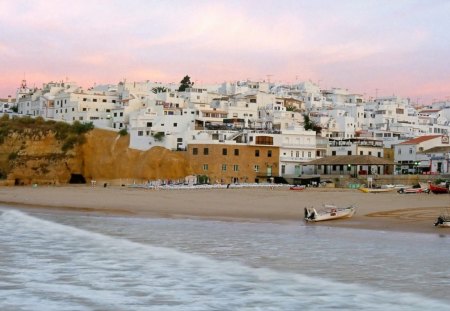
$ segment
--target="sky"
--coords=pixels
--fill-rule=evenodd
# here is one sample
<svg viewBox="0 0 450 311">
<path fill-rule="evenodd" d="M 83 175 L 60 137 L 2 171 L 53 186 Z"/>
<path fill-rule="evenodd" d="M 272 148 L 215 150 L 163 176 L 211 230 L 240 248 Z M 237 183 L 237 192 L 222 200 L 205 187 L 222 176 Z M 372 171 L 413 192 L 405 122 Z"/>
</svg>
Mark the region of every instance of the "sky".
<svg viewBox="0 0 450 311">
<path fill-rule="evenodd" d="M 428 104 L 433 101 L 450 99 L 450 0 L 258 0 L 220 1 L 174 0 L 162 1 L 140 0 L 76 0 L 0 0 L 0 98 L 13 96 L 22 79 L 26 79 L 29 86 L 41 87 L 44 82 L 70 80 L 84 87 L 123 81 L 141 81 L 178 82 L 187 74 L 196 85 L 247 80 L 292 83 L 311 80 L 323 88 L 342 88 L 368 97 L 396 95 L 409 98 L 415 103 Z"/>
</svg>

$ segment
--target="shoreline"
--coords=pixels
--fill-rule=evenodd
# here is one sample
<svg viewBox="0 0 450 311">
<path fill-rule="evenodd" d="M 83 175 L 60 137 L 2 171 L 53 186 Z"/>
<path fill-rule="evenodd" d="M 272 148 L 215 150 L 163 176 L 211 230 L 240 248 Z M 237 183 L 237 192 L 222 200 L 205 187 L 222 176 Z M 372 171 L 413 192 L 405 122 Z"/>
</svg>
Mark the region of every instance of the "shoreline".
<svg viewBox="0 0 450 311">
<path fill-rule="evenodd" d="M 357 212 L 352 218 L 315 223 L 307 226 L 318 226 L 373 230 L 439 234 L 450 235 L 448 228 L 437 228 L 432 224 L 443 210 L 450 208 L 450 196 L 446 194 L 439 195 L 429 194 L 398 194 L 394 192 L 372 194 L 353 189 L 327 188 L 308 188 L 303 191 L 290 191 L 288 186 L 266 187 L 199 189 L 161 190 L 118 187 L 113 186 L 107 187 L 71 186 L 7 187 L 0 187 L 0 206 L 7 206 L 24 211 L 109 216 L 155 218 L 184 218 L 226 221 L 263 222 L 283 223 L 290 222 L 303 222 L 303 208 L 308 205 L 317 207 L 331 203 L 340 206 L 354 204 L 357 208 Z"/>
</svg>

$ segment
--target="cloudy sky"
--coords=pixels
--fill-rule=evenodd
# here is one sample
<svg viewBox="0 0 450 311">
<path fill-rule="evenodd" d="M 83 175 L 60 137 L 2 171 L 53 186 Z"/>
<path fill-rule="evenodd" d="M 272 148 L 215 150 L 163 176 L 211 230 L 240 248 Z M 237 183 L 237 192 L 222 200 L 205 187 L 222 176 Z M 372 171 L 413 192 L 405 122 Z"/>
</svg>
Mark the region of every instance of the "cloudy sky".
<svg viewBox="0 0 450 311">
<path fill-rule="evenodd" d="M 105 83 L 117 83 L 125 78 L 129 81 L 146 81 L 179 82 L 186 73 L 198 84 L 248 79 L 290 82 L 309 80 L 319 83 L 322 88 L 340 87 L 368 96 L 396 94 L 423 103 L 450 98 L 450 0 L 273 0 L 206 1 L 188 0 L 155 1 L 145 0 L 79 0 L 75 1 L 57 0 L 0 0 L 0 97 L 13 95 L 24 76 L 30 86 L 40 86 L 45 82 L 69 79 L 85 87 Z"/>
</svg>

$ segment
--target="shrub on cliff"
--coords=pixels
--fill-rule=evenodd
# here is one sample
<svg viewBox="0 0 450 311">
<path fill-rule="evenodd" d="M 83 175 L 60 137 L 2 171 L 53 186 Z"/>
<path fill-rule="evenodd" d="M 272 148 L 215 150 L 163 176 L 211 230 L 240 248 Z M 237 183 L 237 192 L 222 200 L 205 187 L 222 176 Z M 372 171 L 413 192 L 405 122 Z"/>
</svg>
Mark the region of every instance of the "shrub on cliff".
<svg viewBox="0 0 450 311">
<path fill-rule="evenodd" d="M 32 136 L 40 136 L 49 132 L 53 132 L 57 140 L 62 142 L 62 151 L 65 152 L 71 149 L 78 144 L 83 144 L 85 140 L 84 134 L 95 128 L 92 123 L 80 123 L 79 121 L 75 121 L 72 125 L 64 122 L 59 122 L 51 120 L 47 121 L 40 117 L 33 118 L 29 116 L 20 117 L 16 116 L 9 118 L 7 115 L 0 118 L 0 144 L 2 144 L 7 136 L 14 132 Z"/>
</svg>

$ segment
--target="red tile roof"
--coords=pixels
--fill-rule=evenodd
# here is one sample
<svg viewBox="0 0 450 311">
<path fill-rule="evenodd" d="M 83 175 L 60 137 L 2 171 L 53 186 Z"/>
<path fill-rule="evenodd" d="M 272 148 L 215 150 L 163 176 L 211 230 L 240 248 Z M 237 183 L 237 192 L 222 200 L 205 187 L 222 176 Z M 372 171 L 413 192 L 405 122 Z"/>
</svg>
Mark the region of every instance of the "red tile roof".
<svg viewBox="0 0 450 311">
<path fill-rule="evenodd" d="M 421 143 L 425 141 L 433 139 L 439 137 L 443 136 L 441 135 L 424 135 L 426 136 L 422 136 L 403 142 L 399 144 L 404 145 L 413 145 Z"/>
</svg>

